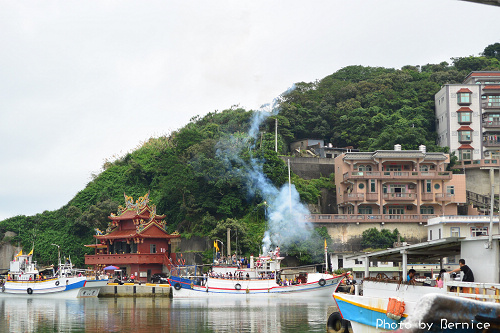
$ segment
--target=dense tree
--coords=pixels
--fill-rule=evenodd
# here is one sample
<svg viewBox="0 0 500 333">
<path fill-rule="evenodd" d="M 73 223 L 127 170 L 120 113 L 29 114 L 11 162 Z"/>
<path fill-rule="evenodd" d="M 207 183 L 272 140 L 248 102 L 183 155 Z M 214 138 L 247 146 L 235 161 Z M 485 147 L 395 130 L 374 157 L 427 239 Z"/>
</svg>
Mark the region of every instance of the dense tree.
<svg viewBox="0 0 500 333">
<path fill-rule="evenodd" d="M 379 230 L 375 228 L 371 228 L 363 231 L 361 245 L 363 249 L 371 248 L 372 249 L 383 249 L 393 247 L 393 243 L 398 241 L 398 236 L 400 235 L 398 229 L 394 229 L 392 232 L 387 229 Z M 404 238 L 401 237 L 400 240 L 404 242 Z"/>
<path fill-rule="evenodd" d="M 500 43 L 497 42 L 497 43 L 492 44 L 487 46 L 484 50 L 483 52 L 483 56 L 493 58 L 500 60 Z"/>
</svg>

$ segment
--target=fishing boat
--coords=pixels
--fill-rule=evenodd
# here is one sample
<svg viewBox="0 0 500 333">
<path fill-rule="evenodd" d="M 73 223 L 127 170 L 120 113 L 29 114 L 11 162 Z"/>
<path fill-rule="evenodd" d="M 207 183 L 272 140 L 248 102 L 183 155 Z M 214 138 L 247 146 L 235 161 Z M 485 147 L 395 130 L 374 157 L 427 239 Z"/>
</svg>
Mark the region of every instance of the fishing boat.
<svg viewBox="0 0 500 333">
<path fill-rule="evenodd" d="M 107 277 L 88 277 L 74 269 L 69 257 L 63 265 L 59 258 L 59 265 L 56 272 L 53 268 L 41 271 L 38 269 L 37 262 L 33 261 L 32 252 L 23 255 L 21 251 L 10 263 L 10 267 L 6 280 L 2 283 L 0 296 L 4 297 L 11 296 L 65 298 L 88 297 L 97 297 L 101 287 L 107 285 Z"/>
<path fill-rule="evenodd" d="M 498 272 L 498 263 L 491 259 L 492 254 L 498 255 L 500 236 L 494 236 L 488 241 L 488 237 L 483 236 L 473 239 L 451 237 L 363 255 L 367 265 L 370 260 L 402 261 L 403 278 L 390 278 L 381 273 L 376 277 L 369 277 L 364 279 L 361 286 L 356 286 L 354 293 L 334 293 L 333 297 L 339 312 L 331 315 L 328 321 L 328 326 L 332 331 L 339 332 L 351 326 L 354 333 L 369 332 L 380 332 L 399 329 L 414 331 L 421 329 L 417 324 L 426 325 L 425 330 L 437 328 L 436 323 L 442 319 L 451 323 L 462 323 L 472 327 L 473 322 L 491 323 L 498 320 L 500 309 L 500 283 L 492 279 L 492 283 L 485 282 L 488 278 L 489 273 Z M 409 259 L 417 261 L 425 260 L 429 261 L 457 254 L 461 252 L 466 257 L 475 257 L 475 267 L 483 267 L 481 274 L 477 274 L 479 282 L 467 282 L 452 280 L 449 274 L 443 273 L 443 287 L 439 288 L 412 281 L 406 281 L 407 263 Z M 470 253 L 463 253 L 463 249 L 469 249 Z"/>
<path fill-rule="evenodd" d="M 347 274 L 335 275 L 325 273 L 307 272 L 298 269 L 296 273 L 283 275 L 280 263 L 285 258 L 270 253 L 266 256 L 259 256 L 257 260 L 252 256 L 248 265 L 244 267 L 236 263 L 224 264 L 213 264 L 209 273 L 201 274 L 197 266 L 179 266 L 172 269 L 169 281 L 173 289 L 173 297 L 179 297 L 234 296 L 250 297 L 251 296 L 264 297 L 287 296 L 319 296 L 330 297 L 340 282 Z"/>
</svg>

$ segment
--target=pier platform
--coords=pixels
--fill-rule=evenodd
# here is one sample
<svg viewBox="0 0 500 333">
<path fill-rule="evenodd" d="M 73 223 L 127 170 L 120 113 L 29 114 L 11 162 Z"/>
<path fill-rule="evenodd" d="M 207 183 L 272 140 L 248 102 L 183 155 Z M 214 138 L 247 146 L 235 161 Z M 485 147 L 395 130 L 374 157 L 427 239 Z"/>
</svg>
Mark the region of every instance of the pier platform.
<svg viewBox="0 0 500 333">
<path fill-rule="evenodd" d="M 168 284 L 138 284 L 126 283 L 122 285 L 115 283 L 110 283 L 106 286 L 101 288 L 99 295 L 99 297 L 168 297 L 172 298 L 171 286 Z"/>
</svg>

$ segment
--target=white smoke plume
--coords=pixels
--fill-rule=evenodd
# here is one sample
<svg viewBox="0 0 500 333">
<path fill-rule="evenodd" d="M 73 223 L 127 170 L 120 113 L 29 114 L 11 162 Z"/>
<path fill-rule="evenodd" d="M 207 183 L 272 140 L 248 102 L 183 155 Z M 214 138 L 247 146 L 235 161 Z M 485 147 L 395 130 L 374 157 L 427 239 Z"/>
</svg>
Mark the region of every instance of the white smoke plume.
<svg viewBox="0 0 500 333">
<path fill-rule="evenodd" d="M 217 155 L 225 161 L 227 165 L 239 164 L 243 171 L 250 197 L 259 193 L 265 203 L 267 227 L 262 243 L 262 253 L 265 254 L 277 246 L 284 247 L 292 242 L 307 238 L 310 233 L 308 224 L 304 222 L 304 216 L 310 214 L 307 206 L 300 202 L 299 194 L 294 185 L 285 184 L 278 189 L 265 174 L 262 166 L 265 161 L 259 161 L 252 153 L 249 162 L 244 161 L 240 158 L 240 154 L 243 149 L 251 149 L 259 134 L 260 125 L 270 116 L 278 114 L 279 97 L 273 101 L 272 105 L 267 104 L 262 106 L 260 110 L 254 112 L 248 134 L 245 138 L 238 138 L 234 137 L 218 145 Z M 280 96 L 284 96 L 294 89 L 293 86 Z"/>
</svg>

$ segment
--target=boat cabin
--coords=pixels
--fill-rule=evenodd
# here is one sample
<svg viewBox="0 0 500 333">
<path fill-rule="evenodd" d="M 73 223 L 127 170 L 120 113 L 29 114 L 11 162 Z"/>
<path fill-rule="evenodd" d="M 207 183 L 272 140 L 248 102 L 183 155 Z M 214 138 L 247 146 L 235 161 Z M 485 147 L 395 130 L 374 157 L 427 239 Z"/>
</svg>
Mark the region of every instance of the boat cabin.
<svg viewBox="0 0 500 333">
<path fill-rule="evenodd" d="M 19 254 L 14 258 L 14 260 L 10 262 L 10 269 L 8 277 L 9 280 L 22 281 L 28 281 L 37 279 L 39 276 L 39 272 L 37 268 L 37 264 L 36 261 L 32 261 L 32 254 L 25 255 Z"/>
</svg>

